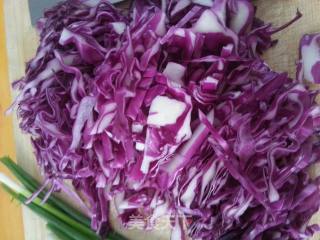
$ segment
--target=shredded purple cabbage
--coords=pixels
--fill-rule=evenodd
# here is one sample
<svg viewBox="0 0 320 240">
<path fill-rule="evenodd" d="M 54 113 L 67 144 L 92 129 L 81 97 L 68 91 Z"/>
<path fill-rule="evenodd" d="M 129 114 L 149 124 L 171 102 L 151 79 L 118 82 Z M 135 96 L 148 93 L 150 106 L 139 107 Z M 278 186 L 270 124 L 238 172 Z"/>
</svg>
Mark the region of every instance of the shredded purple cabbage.
<svg viewBox="0 0 320 240">
<path fill-rule="evenodd" d="M 128 11 L 119 10 L 105 1 L 86 1 L 68 0 L 45 12 L 44 18 L 39 20 L 40 43 L 36 56 L 27 64 L 25 77 L 13 84 L 21 92 L 16 101 L 21 129 L 31 135 L 38 163 L 56 192 L 62 188 L 56 183 L 70 178 L 74 186 L 85 198 L 92 221 L 92 228 L 101 234 L 107 233 L 109 225 L 109 202 L 114 198 L 119 218 L 125 227 L 133 215 L 143 215 L 154 221 L 163 215 L 170 215 L 173 220 L 171 239 L 233 239 L 253 240 L 257 239 L 305 239 L 320 228 L 316 225 L 308 226 L 309 220 L 319 208 L 319 179 L 309 177 L 308 168 L 320 159 L 318 130 L 320 126 L 320 110 L 315 101 L 316 93 L 300 83 L 302 78 L 319 83 L 317 68 L 298 67 L 299 80 L 290 79 L 287 74 L 272 71 L 260 57 L 261 53 L 274 45 L 271 35 L 286 26 L 274 28 L 255 17 L 255 8 L 250 0 L 205 0 L 135 1 Z M 318 43 L 318 36 L 306 36 L 302 41 L 302 59 L 309 57 L 303 53 L 303 47 Z M 318 54 L 312 61 L 312 65 L 320 63 Z M 301 17 L 300 12 L 292 22 Z"/>
<path fill-rule="evenodd" d="M 309 82 L 310 83 L 316 83 L 316 84 L 320 83 L 320 34 L 318 33 L 316 34 L 307 34 L 303 36 L 300 42 L 300 61 L 298 62 L 297 69 L 297 79 L 301 81 L 305 80 Z"/>
</svg>

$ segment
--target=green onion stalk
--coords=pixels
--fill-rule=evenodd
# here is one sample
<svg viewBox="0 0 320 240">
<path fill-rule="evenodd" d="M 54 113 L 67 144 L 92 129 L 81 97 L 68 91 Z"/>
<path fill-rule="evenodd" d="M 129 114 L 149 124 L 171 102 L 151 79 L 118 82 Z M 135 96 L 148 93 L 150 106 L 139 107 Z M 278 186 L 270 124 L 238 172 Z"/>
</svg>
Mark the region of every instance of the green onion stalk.
<svg viewBox="0 0 320 240">
<path fill-rule="evenodd" d="M 31 176 L 8 157 L 0 157 L 0 162 L 6 166 L 22 185 L 18 184 L 4 174 L 0 172 L 0 183 L 4 190 L 19 202 L 25 205 L 38 215 L 47 221 L 47 227 L 58 239 L 65 240 L 98 240 L 103 238 L 95 233 L 90 227 L 90 219 L 64 202 L 60 199 L 52 195 L 44 204 L 41 199 L 44 197 L 44 193 L 40 193 L 31 203 L 26 204 L 26 202 L 35 191 L 40 188 L 41 184 Z M 116 232 L 111 231 L 106 237 L 107 240 L 125 240 L 125 238 Z"/>
</svg>

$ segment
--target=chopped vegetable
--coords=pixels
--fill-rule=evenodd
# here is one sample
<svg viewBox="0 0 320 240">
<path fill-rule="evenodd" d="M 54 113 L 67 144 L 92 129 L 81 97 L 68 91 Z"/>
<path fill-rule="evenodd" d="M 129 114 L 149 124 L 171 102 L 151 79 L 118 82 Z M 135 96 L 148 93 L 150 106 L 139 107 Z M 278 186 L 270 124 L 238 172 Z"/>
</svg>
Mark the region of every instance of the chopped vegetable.
<svg viewBox="0 0 320 240">
<path fill-rule="evenodd" d="M 300 60 L 298 64 L 298 70 L 297 77 L 300 81 L 305 80 L 312 83 L 320 83 L 320 70 L 319 72 L 320 66 L 320 34 L 307 34 L 302 37 L 300 44 Z"/>
<path fill-rule="evenodd" d="M 86 198 L 92 229 L 103 235 L 108 229 L 109 202 L 114 198 L 118 216 L 124 226 L 128 226 L 131 216 L 142 215 L 154 220 L 168 214 L 172 219 L 172 240 L 189 236 L 195 239 L 301 239 L 312 235 L 319 226 L 308 226 L 309 220 L 319 208 L 319 179 L 310 177 L 307 169 L 320 159 L 319 129 L 320 110 L 315 101 L 316 92 L 311 91 L 299 81 L 289 78 L 287 74 L 272 71 L 259 55 L 275 44 L 271 36 L 300 18 L 300 13 L 291 21 L 276 29 L 255 17 L 255 8 L 250 0 L 180 1 L 134 1 L 129 11 L 122 11 L 102 0 L 89 5 L 81 1 L 69 0 L 47 11 L 39 22 L 40 44 L 37 54 L 27 65 L 25 77 L 13 84 L 21 92 L 16 101 L 21 128 L 31 135 L 38 163 L 53 191 L 64 190 L 62 180 L 71 179 L 75 188 Z M 317 52 L 317 36 L 302 40 L 299 77 L 317 83 L 317 67 L 318 55 L 309 51 Z M 75 198 L 82 205 L 81 199 Z"/>
</svg>

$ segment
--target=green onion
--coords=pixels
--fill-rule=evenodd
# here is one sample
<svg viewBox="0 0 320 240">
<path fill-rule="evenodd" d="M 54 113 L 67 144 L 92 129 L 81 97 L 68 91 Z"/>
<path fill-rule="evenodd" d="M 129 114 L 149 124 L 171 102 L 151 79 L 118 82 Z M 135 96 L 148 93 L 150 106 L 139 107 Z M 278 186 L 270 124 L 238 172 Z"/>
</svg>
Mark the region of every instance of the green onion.
<svg viewBox="0 0 320 240">
<path fill-rule="evenodd" d="M 58 237 L 62 240 L 96 240 L 101 239 L 95 232 L 90 229 L 90 220 L 82 214 L 77 211 L 61 200 L 51 195 L 46 203 L 41 203 L 45 193 L 40 193 L 38 197 L 34 199 L 30 204 L 25 204 L 26 200 L 31 196 L 33 192 L 40 188 L 40 184 L 36 180 L 15 163 L 8 157 L 2 157 L 0 160 L 23 185 L 23 187 L 19 185 L 0 172 L 0 182 L 2 186 L 12 197 L 28 207 L 47 221 L 48 228 Z M 107 240 L 127 240 L 116 232 L 110 232 L 107 236 Z"/>
<path fill-rule="evenodd" d="M 74 229 L 87 235 L 92 237 L 96 237 L 97 236 L 93 231 L 82 224 L 78 222 L 64 213 L 51 206 L 51 205 L 47 203 L 41 204 L 41 200 L 38 198 L 37 198 L 31 203 L 33 203 L 38 206 L 40 206 L 49 213 L 73 227 Z M 27 199 L 28 198 L 25 198 L 25 202 Z"/>
<path fill-rule="evenodd" d="M 61 240 L 77 240 L 74 238 L 70 237 L 67 235 L 53 224 L 49 223 L 46 224 L 48 225 L 46 225 L 49 230 L 56 236 Z"/>
<path fill-rule="evenodd" d="M 53 215 L 45 209 L 33 202 L 29 204 L 25 204 L 26 206 L 32 210 L 37 214 L 45 219 L 50 223 L 61 230 L 68 236 L 74 236 L 75 239 L 80 240 L 89 240 L 87 239 L 97 240 L 100 238 L 99 237 L 93 233 L 94 234 L 88 234 L 88 235 L 81 232 L 80 232 L 57 217 Z M 14 192 L 14 191 L 10 189 L 7 185 L 3 184 L 2 185 L 5 191 L 6 191 L 15 199 L 24 204 L 24 203 L 27 199 L 23 194 Z"/>
<path fill-rule="evenodd" d="M 31 192 L 32 192 L 36 191 L 40 184 L 37 184 L 37 181 L 26 172 L 19 166 L 15 163 L 8 157 L 2 157 L 1 159 L 0 157 L 0 162 L 4 164 L 11 172 L 25 187 L 27 189 Z"/>
<path fill-rule="evenodd" d="M 12 161 L 9 157 L 2 157 L 0 160 L 12 173 L 30 192 L 34 192 L 40 188 L 40 183 L 30 175 L 18 165 Z M 54 196 L 52 196 L 48 199 L 47 203 L 48 203 L 61 210 L 72 217 L 77 221 L 78 221 L 86 226 L 90 228 L 90 220 L 85 216 L 59 199 Z M 38 197 L 41 199 L 44 197 L 44 193 L 40 193 Z"/>
</svg>

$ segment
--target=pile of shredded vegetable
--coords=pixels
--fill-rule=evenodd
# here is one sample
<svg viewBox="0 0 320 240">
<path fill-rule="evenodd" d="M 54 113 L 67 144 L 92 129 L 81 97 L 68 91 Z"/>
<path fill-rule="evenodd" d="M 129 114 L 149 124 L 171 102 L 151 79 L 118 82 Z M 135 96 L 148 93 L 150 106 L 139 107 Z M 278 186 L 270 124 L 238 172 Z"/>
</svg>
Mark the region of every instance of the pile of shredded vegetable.
<svg viewBox="0 0 320 240">
<path fill-rule="evenodd" d="M 131 216 L 142 215 L 150 220 L 146 227 L 155 223 L 158 218 L 165 215 L 172 218 L 172 240 L 188 238 L 210 240 L 220 239 L 267 240 L 305 239 L 319 229 L 318 225 L 307 226 L 310 219 L 320 206 L 319 178 L 310 178 L 308 168 L 320 159 L 319 135 L 320 123 L 320 109 L 315 102 L 316 92 L 309 89 L 302 81 L 320 82 L 320 35 L 307 35 L 302 39 L 296 80 L 289 78 L 287 73 L 278 73 L 271 70 L 259 55 L 277 43 L 270 37 L 302 16 L 299 12 L 293 20 L 281 27 L 275 28 L 255 18 L 255 8 L 251 0 L 191 0 L 133 1 L 129 10 L 121 10 L 102 0 L 68 0 L 47 11 L 37 25 L 40 35 L 40 42 L 36 56 L 27 64 L 25 77 L 13 84 L 21 92 L 16 101 L 21 129 L 30 134 L 38 163 L 46 178 L 44 186 L 49 187 L 48 197 L 51 192 L 63 190 L 63 181 L 69 179 L 84 199 L 75 196 L 75 201 L 87 206 L 93 229 L 103 235 L 109 230 L 109 201 L 115 201 L 118 216 L 124 226 L 128 225 Z"/>
</svg>

